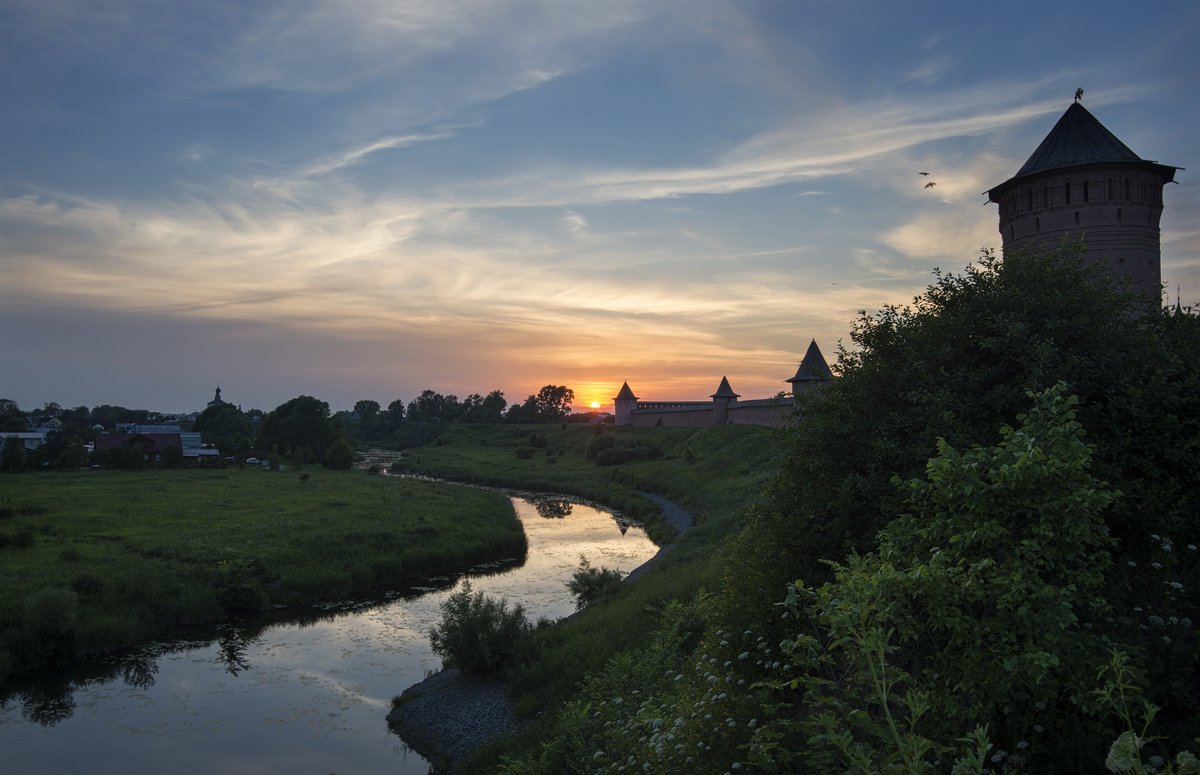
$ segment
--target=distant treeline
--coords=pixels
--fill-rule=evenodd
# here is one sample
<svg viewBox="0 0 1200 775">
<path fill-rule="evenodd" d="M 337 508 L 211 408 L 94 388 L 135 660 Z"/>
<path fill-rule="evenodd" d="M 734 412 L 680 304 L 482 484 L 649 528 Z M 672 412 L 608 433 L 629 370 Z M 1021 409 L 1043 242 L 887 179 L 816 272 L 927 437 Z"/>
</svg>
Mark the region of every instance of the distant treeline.
<svg viewBox="0 0 1200 775">
<path fill-rule="evenodd" d="M 566 386 L 546 385 L 522 402 L 509 405 L 500 389 L 484 395 L 472 394 L 463 399 L 427 389 L 409 403 L 397 398 L 383 409 L 378 401 L 366 399 L 357 401 L 352 412 L 331 413 L 328 403 L 307 395 L 298 396 L 268 412 L 256 409 L 245 411 L 231 403 L 209 405 L 191 424 L 153 412 L 106 405 L 90 410 L 84 405 L 68 411 L 53 402 L 27 415 L 10 399 L 0 399 L 0 431 L 23 432 L 50 418 L 58 418 L 63 428 L 49 433 L 40 448 L 25 450 L 18 438 L 6 439 L 0 469 L 7 471 L 52 468 L 75 468 L 91 462 L 127 468 L 141 465 L 140 455 L 122 455 L 123 450 L 108 450 L 88 456 L 85 444 L 94 441 L 97 434 L 114 430 L 118 423 L 178 424 L 183 431 L 200 432 L 203 444 L 216 446 L 223 458 L 239 460 L 255 457 L 277 463 L 282 457 L 301 463 L 320 463 L 333 468 L 348 468 L 353 458 L 352 441 L 407 447 L 431 442 L 445 425 L 459 423 L 545 423 L 594 419 L 595 413 L 571 415 L 574 391 Z M 181 458 L 173 455 L 165 458 L 168 465 L 181 464 Z"/>
</svg>

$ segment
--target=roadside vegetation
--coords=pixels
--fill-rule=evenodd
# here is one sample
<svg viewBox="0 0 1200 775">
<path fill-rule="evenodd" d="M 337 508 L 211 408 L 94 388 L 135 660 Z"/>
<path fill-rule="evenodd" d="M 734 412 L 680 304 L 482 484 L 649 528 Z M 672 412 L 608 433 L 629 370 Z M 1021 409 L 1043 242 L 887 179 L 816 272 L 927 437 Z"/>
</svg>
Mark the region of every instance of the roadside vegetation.
<svg viewBox="0 0 1200 775">
<path fill-rule="evenodd" d="M 453 485 L 367 475 L 363 472 L 308 469 L 300 473 L 251 469 L 127 472 L 110 470 L 65 472 L 0 477 L 0 675 L 65 662 L 136 644 L 184 625 L 219 621 L 242 612 L 342 599 L 398 587 L 411 580 L 526 552 L 525 536 L 507 499 L 497 494 Z"/>
<path fill-rule="evenodd" d="M 800 402 L 800 418 L 781 438 L 766 485 L 707 505 L 705 522 L 724 529 L 686 535 L 672 561 L 560 624 L 533 632 L 505 675 L 528 725 L 523 736 L 494 743 L 471 762 L 472 771 L 509 773 L 683 772 L 1200 773 L 1200 639 L 1200 465 L 1200 318 L 1127 293 L 1099 270 L 1086 267 L 1077 248 L 1066 245 L 1043 254 L 984 258 L 961 274 L 941 273 L 915 304 L 863 315 L 852 327 L 853 348 L 839 352 L 840 379 Z M 667 455 L 629 460 L 614 467 L 626 481 L 654 473 L 654 490 L 701 502 L 685 466 L 655 468 Z M 736 457 L 709 474 L 700 492 L 720 490 L 723 474 L 737 471 Z M 542 468 L 581 472 L 586 464 L 569 454 Z M 422 465 L 443 465 L 443 447 L 420 450 Z M 500 477 L 484 454 L 471 453 L 476 469 Z M 509 448 L 509 466 L 531 465 Z"/>
</svg>

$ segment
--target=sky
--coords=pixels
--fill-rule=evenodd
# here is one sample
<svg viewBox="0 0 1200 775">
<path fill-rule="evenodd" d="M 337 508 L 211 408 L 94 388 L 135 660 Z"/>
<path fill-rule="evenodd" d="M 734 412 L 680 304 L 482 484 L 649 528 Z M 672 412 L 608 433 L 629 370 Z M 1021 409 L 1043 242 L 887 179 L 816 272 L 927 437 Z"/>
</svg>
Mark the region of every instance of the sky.
<svg viewBox="0 0 1200 775">
<path fill-rule="evenodd" d="M 350 0 L 0 0 L 0 394 L 25 408 L 110 404 L 168 412 L 199 411 L 220 384 L 224 400 L 267 411 L 303 393 L 345 410 L 361 399 L 409 401 L 426 388 L 461 397 L 500 389 L 514 403 L 549 383 L 574 388 L 577 404 L 610 404 L 625 379 L 643 400 L 706 399 L 725 375 L 744 399 L 783 391 L 813 338 L 832 364 L 858 313 L 909 302 L 932 281 L 934 268 L 959 272 L 987 248 L 1000 249 L 996 209 L 982 193 L 1013 176 L 1083 87 L 1085 107 L 1142 158 L 1184 168 L 1164 191 L 1161 276 L 1186 305 L 1200 300 L 1200 2 L 1188 0 L 1056 2 L 670 1 Z"/>
</svg>

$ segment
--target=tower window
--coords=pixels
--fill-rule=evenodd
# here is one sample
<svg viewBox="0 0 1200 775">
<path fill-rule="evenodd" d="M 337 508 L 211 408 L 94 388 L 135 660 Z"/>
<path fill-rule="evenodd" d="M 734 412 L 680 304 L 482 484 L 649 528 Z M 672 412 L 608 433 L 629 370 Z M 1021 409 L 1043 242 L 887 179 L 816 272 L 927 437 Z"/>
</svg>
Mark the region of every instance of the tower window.
<svg viewBox="0 0 1200 775">
<path fill-rule="evenodd" d="M 1085 203 L 1089 202 L 1089 183 L 1086 179 L 1083 183 L 1083 200 Z"/>
<path fill-rule="evenodd" d="M 1114 197 L 1114 182 L 1112 178 L 1108 178 L 1107 195 L 1107 199 L 1112 200 Z"/>
<path fill-rule="evenodd" d="M 1035 233 L 1040 233 L 1040 218 L 1035 218 Z"/>
<path fill-rule="evenodd" d="M 1124 198 L 1127 202 L 1131 197 L 1131 188 L 1130 181 L 1127 177 L 1124 181 Z"/>
<path fill-rule="evenodd" d="M 1042 207 L 1044 208 L 1049 207 L 1049 200 L 1048 187 L 1043 185 L 1042 196 Z"/>
<path fill-rule="evenodd" d="M 1027 210 L 1033 211 L 1033 193 L 1032 189 L 1028 189 L 1026 192 L 1027 206 Z"/>
<path fill-rule="evenodd" d="M 1071 185 L 1068 181 L 1064 186 L 1064 203 L 1069 205 L 1071 202 Z"/>
<path fill-rule="evenodd" d="M 1078 227 L 1080 223 L 1079 212 L 1075 210 L 1074 215 L 1074 224 L 1077 228 Z"/>
<path fill-rule="evenodd" d="M 1122 209 L 1118 207 L 1117 214 L 1117 220 L 1118 224 L 1122 224 Z"/>
</svg>

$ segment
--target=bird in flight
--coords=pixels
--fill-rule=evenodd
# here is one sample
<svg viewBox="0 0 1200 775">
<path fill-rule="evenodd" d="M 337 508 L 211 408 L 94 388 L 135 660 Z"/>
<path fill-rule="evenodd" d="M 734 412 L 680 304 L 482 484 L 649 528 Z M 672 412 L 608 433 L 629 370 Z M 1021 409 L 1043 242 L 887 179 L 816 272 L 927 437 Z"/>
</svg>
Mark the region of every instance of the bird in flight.
<svg viewBox="0 0 1200 775">
<path fill-rule="evenodd" d="M 917 173 L 922 176 L 927 176 L 931 174 L 928 172 L 923 171 Z"/>
<path fill-rule="evenodd" d="M 927 189 L 935 186 L 936 182 L 931 181 L 927 183 L 923 186 Z"/>
</svg>

